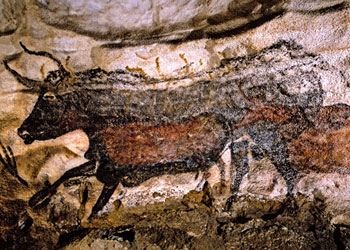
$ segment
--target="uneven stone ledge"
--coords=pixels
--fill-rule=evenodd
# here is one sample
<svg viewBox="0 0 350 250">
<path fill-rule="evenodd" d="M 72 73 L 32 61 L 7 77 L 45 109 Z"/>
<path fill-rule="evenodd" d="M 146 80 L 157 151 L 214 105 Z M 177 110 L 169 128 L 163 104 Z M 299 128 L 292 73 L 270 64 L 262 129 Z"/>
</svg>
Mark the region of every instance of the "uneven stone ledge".
<svg viewBox="0 0 350 250">
<path fill-rule="evenodd" d="M 181 200 L 168 199 L 165 203 L 153 204 L 131 210 L 125 210 L 121 207 L 119 211 L 104 218 L 97 219 L 85 225 L 68 226 L 58 227 L 57 220 L 63 216 L 67 218 L 76 216 L 72 214 L 61 214 L 64 208 L 47 210 L 31 214 L 13 214 L 11 220 L 1 220 L 1 227 L 8 229 L 2 231 L 0 246 L 4 249 L 11 244 L 13 249 L 43 249 L 47 248 L 52 249 L 149 249 L 248 249 L 275 249 L 279 248 L 288 249 L 342 249 L 349 244 L 348 237 L 350 229 L 347 225 L 330 223 L 330 215 L 326 212 L 325 199 L 320 193 L 315 192 L 313 198 L 300 195 L 274 200 L 245 195 L 236 197 L 230 209 L 224 212 L 217 209 L 212 192 L 207 185 L 202 192 L 191 191 Z M 19 211 L 23 205 L 23 201 L 11 201 L 14 211 Z M 45 224 L 41 224 L 46 216 Z M 124 223 L 118 225 L 117 221 Z"/>
</svg>

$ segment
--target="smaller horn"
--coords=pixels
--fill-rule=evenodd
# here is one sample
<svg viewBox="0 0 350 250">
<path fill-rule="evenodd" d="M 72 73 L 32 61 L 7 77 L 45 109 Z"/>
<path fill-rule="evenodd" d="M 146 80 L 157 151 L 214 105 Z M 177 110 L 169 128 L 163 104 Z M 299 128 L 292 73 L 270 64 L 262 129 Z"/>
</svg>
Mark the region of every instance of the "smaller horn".
<svg viewBox="0 0 350 250">
<path fill-rule="evenodd" d="M 22 76 L 16 71 L 9 67 L 8 63 L 13 60 L 18 58 L 22 53 L 18 53 L 18 54 L 13 55 L 6 58 L 3 62 L 5 67 L 16 79 L 19 82 L 32 90 L 40 90 L 41 86 L 43 86 L 43 82 L 30 79 L 26 77 Z"/>
<path fill-rule="evenodd" d="M 30 50 L 24 46 L 22 42 L 19 42 L 21 47 L 22 47 L 25 52 L 31 55 L 35 55 L 40 56 L 47 57 L 55 61 L 58 66 L 60 71 L 64 73 L 64 75 L 70 75 L 70 73 L 65 69 L 63 65 L 60 61 L 60 60 L 55 57 L 50 53 L 45 51 L 34 51 Z"/>
</svg>

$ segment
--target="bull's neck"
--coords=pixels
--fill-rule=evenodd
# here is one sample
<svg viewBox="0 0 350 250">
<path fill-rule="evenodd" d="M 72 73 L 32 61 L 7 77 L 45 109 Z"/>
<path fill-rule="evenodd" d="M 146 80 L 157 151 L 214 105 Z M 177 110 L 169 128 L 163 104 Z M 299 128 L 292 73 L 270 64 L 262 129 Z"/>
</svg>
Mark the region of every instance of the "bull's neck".
<svg viewBox="0 0 350 250">
<path fill-rule="evenodd" d="M 94 137 L 99 131 L 103 130 L 103 129 L 106 125 L 102 118 L 94 117 L 89 117 L 89 119 L 84 120 L 80 127 L 88 136 L 90 138 Z"/>
<path fill-rule="evenodd" d="M 94 137 L 107 126 L 111 124 L 115 125 L 125 123 L 124 115 L 120 113 L 118 117 L 113 116 L 109 116 L 105 114 L 99 114 L 91 107 L 95 107 L 95 104 L 90 102 L 95 98 L 87 98 L 88 92 L 83 95 L 79 92 L 71 92 L 65 96 L 68 109 L 66 110 L 64 119 L 66 120 L 64 124 L 72 130 L 79 129 L 83 130 L 88 136 L 90 138 Z"/>
</svg>

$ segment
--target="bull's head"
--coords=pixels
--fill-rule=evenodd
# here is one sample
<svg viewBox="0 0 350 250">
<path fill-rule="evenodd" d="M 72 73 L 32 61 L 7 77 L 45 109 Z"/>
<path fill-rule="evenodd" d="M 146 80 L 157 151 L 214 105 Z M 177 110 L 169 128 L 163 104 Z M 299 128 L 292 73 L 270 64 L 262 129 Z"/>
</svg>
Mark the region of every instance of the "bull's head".
<svg viewBox="0 0 350 250">
<path fill-rule="evenodd" d="M 50 71 L 47 76 L 43 81 L 37 81 L 22 76 L 13 69 L 9 67 L 8 63 L 10 59 L 8 57 L 4 62 L 5 68 L 22 84 L 39 95 L 39 97 L 31 113 L 18 130 L 18 135 L 23 139 L 26 144 L 30 144 L 35 140 L 46 140 L 55 138 L 69 131 L 69 127 L 63 116 L 66 115 L 67 108 L 70 104 L 66 99 L 66 94 L 59 93 L 59 89 L 61 88 L 69 82 L 72 76 L 63 66 L 61 62 L 49 53 L 42 51 L 37 52 L 29 50 L 21 43 L 20 43 L 25 52 L 32 55 L 48 57 L 57 63 L 59 69 L 54 71 Z"/>
</svg>

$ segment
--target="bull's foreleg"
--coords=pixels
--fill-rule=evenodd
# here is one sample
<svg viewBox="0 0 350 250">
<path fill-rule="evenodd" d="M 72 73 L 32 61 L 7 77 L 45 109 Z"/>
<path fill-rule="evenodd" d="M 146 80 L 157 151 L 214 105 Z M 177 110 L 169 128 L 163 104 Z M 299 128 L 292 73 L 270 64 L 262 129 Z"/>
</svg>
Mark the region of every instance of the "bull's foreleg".
<svg viewBox="0 0 350 250">
<path fill-rule="evenodd" d="M 117 183 L 113 185 L 109 185 L 105 184 L 101 193 L 97 201 L 92 209 L 89 219 L 91 219 L 97 216 L 97 213 L 103 209 L 103 208 L 107 203 L 113 194 L 116 189 L 118 185 L 118 181 Z"/>
<path fill-rule="evenodd" d="M 203 172 L 203 176 L 199 183 L 197 185 L 195 189 L 195 191 L 199 192 L 202 191 L 208 178 L 210 177 L 210 173 L 208 169 L 207 169 Z"/>
<path fill-rule="evenodd" d="M 89 161 L 79 166 L 69 170 L 62 175 L 57 181 L 38 192 L 33 196 L 31 198 L 29 201 L 29 205 L 34 208 L 39 208 L 46 205 L 46 204 L 49 200 L 50 197 L 56 193 L 56 191 L 60 184 L 71 178 L 82 176 L 87 176 L 85 177 L 94 176 L 96 173 L 96 162 L 94 161 Z"/>
<path fill-rule="evenodd" d="M 89 219 L 92 219 L 97 216 L 98 212 L 102 210 L 109 200 L 118 186 L 120 177 L 119 174 L 118 167 L 114 164 L 110 162 L 108 158 L 103 158 L 101 159 L 100 160 L 100 164 L 98 168 L 96 173 L 96 177 L 99 181 L 103 183 L 104 185 L 103 189 L 97 201 L 92 209 Z M 122 193 L 121 196 L 117 198 L 120 199 L 124 196 L 123 195 Z"/>
</svg>

